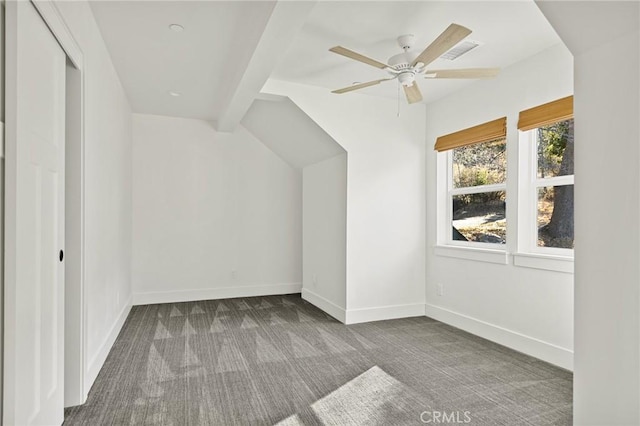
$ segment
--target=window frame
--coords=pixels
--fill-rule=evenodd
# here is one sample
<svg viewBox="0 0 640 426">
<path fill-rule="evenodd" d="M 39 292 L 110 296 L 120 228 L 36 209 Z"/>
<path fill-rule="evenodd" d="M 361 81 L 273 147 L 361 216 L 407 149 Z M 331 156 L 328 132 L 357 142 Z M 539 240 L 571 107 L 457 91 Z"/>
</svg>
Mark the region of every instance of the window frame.
<svg viewBox="0 0 640 426">
<path fill-rule="evenodd" d="M 452 235 L 453 221 L 453 197 L 457 195 L 464 195 L 502 191 L 507 193 L 507 175 L 508 163 L 505 168 L 505 179 L 503 183 L 459 188 L 454 188 L 453 173 L 453 153 L 456 148 L 437 153 L 438 156 L 446 156 L 446 197 L 444 217 L 444 224 L 439 225 L 444 236 L 443 242 L 445 246 L 464 248 L 485 249 L 492 251 L 507 252 L 507 246 L 506 237 L 504 244 L 454 240 Z M 505 157 L 508 149 L 507 138 L 503 138 L 505 145 Z M 488 141 L 483 143 L 489 143 L 493 141 Z"/>
<path fill-rule="evenodd" d="M 519 168 L 522 179 L 518 189 L 518 197 L 521 201 L 518 207 L 519 214 L 518 227 L 518 254 L 563 259 L 574 259 L 574 249 L 538 246 L 538 189 L 546 187 L 575 185 L 575 173 L 571 175 L 557 176 L 545 178 L 539 178 L 537 174 L 538 170 L 538 127 L 525 131 L 519 131 L 519 141 L 520 151 L 525 155 L 520 155 Z"/>
</svg>

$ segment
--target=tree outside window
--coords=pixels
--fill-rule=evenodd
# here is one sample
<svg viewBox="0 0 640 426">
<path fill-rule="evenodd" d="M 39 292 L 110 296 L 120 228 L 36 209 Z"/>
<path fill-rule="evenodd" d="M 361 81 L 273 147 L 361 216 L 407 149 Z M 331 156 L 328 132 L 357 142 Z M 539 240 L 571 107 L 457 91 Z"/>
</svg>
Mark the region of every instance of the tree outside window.
<svg viewBox="0 0 640 426">
<path fill-rule="evenodd" d="M 573 183 L 574 167 L 574 120 L 570 119 L 536 129 L 537 173 L 535 184 L 537 196 L 537 246 L 572 249 L 574 244 L 574 187 Z"/>
</svg>

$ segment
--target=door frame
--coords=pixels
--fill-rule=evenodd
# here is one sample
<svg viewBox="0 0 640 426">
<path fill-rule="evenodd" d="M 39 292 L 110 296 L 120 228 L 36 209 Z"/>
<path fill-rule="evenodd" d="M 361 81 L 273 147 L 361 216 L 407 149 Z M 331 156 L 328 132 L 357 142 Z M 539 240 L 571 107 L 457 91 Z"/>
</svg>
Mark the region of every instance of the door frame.
<svg viewBox="0 0 640 426">
<path fill-rule="evenodd" d="M 79 334 L 71 337 L 71 345 L 66 344 L 69 336 L 65 336 L 65 347 L 70 346 L 76 348 L 79 361 L 73 372 L 64 371 L 64 377 L 71 375 L 77 379 L 69 383 L 65 382 L 65 406 L 81 405 L 87 400 L 88 388 L 85 382 L 86 370 L 86 344 L 87 340 L 86 329 L 85 278 L 85 143 L 86 136 L 85 127 L 85 59 L 81 49 L 63 18 L 54 0 L 40 0 L 31 2 L 67 56 L 69 60 L 80 74 L 79 142 L 80 154 L 80 164 L 69 164 L 68 167 L 80 167 L 76 174 L 80 176 L 80 196 L 79 251 L 80 259 L 78 259 L 79 269 L 79 295 L 75 298 L 80 302 L 75 306 L 65 306 L 65 318 L 68 311 L 73 314 L 74 319 L 80 324 Z M 15 189 L 16 182 L 10 178 L 5 180 L 5 191 L 11 185 Z M 7 134 L 6 144 L 16 144 L 15 137 Z M 15 241 L 5 241 L 5 248 L 15 247 Z M 5 163 L 16 160 L 9 157 L 5 157 Z M 2 401 L 6 399 L 6 394 L 2 394 Z M 3 357 L 7 348 L 3 346 Z M 4 285 L 8 282 L 5 276 Z M 6 0 L 10 1 L 21 1 L 19 0 Z"/>
</svg>

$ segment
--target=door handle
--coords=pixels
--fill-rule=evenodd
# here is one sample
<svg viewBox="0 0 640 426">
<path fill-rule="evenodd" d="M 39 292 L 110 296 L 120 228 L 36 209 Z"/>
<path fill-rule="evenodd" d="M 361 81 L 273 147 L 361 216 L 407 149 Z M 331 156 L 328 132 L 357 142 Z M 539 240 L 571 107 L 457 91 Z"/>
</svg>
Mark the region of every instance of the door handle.
<svg viewBox="0 0 640 426">
<path fill-rule="evenodd" d="M 64 257 L 64 254 L 63 250 L 60 250 L 59 253 L 59 261 L 62 262 Z"/>
</svg>

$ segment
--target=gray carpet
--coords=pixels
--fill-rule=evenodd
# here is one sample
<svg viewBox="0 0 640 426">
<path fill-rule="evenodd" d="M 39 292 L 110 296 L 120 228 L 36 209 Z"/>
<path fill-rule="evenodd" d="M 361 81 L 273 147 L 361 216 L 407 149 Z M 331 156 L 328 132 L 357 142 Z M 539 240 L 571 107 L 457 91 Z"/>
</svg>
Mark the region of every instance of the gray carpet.
<svg viewBox="0 0 640 426">
<path fill-rule="evenodd" d="M 392 425 L 436 423 L 436 419 L 475 425 L 570 425 L 572 421 L 572 377 L 571 373 L 425 317 L 421 317 L 345 326 L 295 295 L 140 306 L 133 308 L 90 393 L 86 404 L 65 410 L 65 425 L 275 425 Z"/>
</svg>

